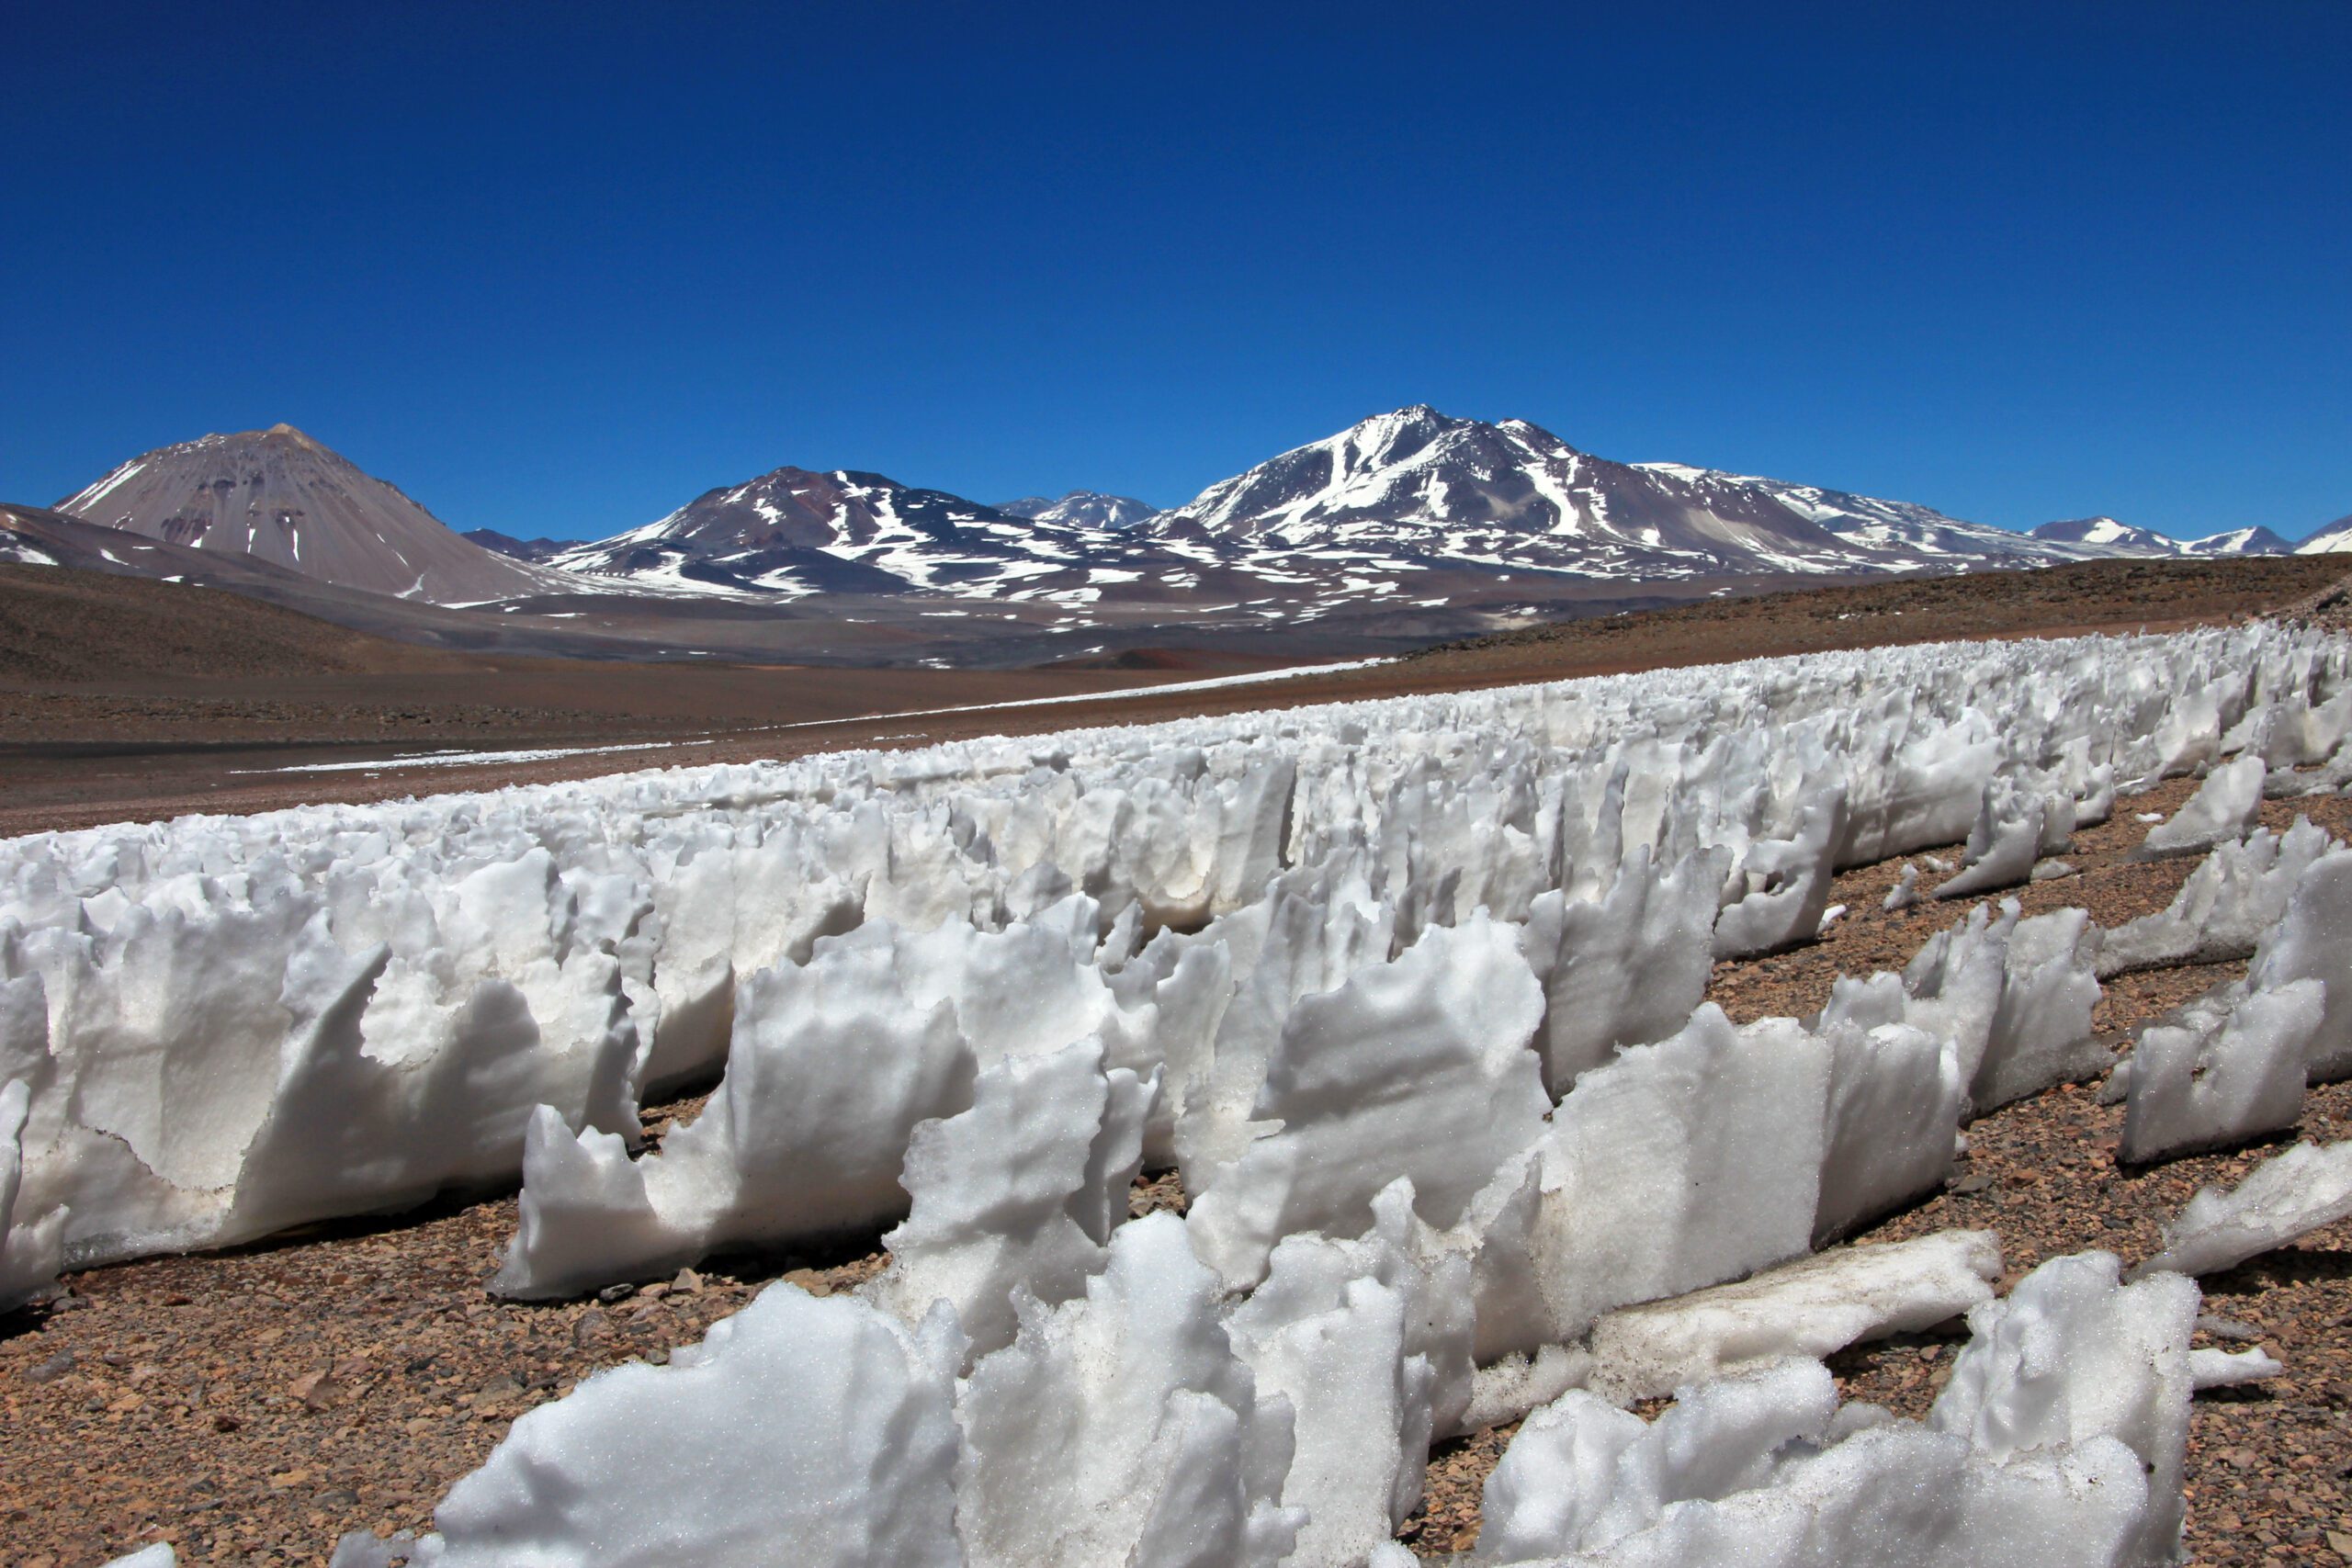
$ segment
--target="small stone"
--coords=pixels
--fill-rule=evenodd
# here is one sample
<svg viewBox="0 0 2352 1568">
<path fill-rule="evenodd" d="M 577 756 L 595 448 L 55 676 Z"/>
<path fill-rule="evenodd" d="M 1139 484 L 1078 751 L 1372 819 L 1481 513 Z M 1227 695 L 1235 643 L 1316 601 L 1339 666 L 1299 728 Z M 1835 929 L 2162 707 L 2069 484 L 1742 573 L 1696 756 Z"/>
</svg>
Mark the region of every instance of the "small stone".
<svg viewBox="0 0 2352 1568">
<path fill-rule="evenodd" d="M 2330 1550 L 2347 1559 L 2352 1559 L 2352 1532 L 2338 1530 L 2328 1530 L 2325 1535 Z"/>
<path fill-rule="evenodd" d="M 704 1289 L 704 1280 L 691 1266 L 681 1269 L 668 1287 L 669 1292 L 675 1293 L 696 1293 Z"/>
<path fill-rule="evenodd" d="M 795 1285 L 813 1297 L 826 1297 L 831 1293 L 831 1284 L 819 1271 L 812 1269 L 803 1268 L 788 1271 L 782 1276 L 783 1281 Z"/>
<path fill-rule="evenodd" d="M 1953 1184 L 1951 1190 L 1955 1194 L 1971 1195 L 1988 1190 L 1996 1185 L 1996 1179 L 1989 1173 L 1975 1172 L 1962 1178 Z"/>
<path fill-rule="evenodd" d="M 521 1392 L 521 1382 L 510 1373 L 502 1373 L 491 1379 L 474 1395 L 475 1404 L 493 1403 L 512 1397 Z"/>
<path fill-rule="evenodd" d="M 619 1283 L 604 1288 L 597 1292 L 597 1301 L 608 1304 L 626 1300 L 637 1292 L 637 1286 L 628 1283 Z"/>
<path fill-rule="evenodd" d="M 664 1282 L 658 1281 L 640 1288 L 639 1293 L 639 1297 L 647 1302 L 658 1301 L 671 1292 L 672 1286 Z"/>
<path fill-rule="evenodd" d="M 2245 1342 L 2259 1341 L 2263 1332 L 2257 1327 L 2232 1318 L 2209 1314 L 2199 1315 L 2195 1324 L 2196 1328 L 2212 1337 L 2227 1340 Z"/>
<path fill-rule="evenodd" d="M 221 1433 L 230 1433 L 240 1429 L 243 1424 L 240 1418 L 224 1413 L 215 1415 L 212 1418 L 212 1425 L 215 1431 Z"/>
<path fill-rule="evenodd" d="M 645 1352 L 643 1359 L 649 1364 L 659 1367 L 667 1365 L 670 1358 L 670 1353 L 667 1348 L 657 1347 Z"/>
<path fill-rule="evenodd" d="M 39 1384 L 48 1383 L 64 1375 L 73 1369 L 75 1362 L 74 1352 L 69 1348 L 61 1349 L 44 1360 L 25 1370 L 22 1375 L 27 1381 Z"/>
<path fill-rule="evenodd" d="M 610 1317 L 602 1311 L 591 1308 L 575 1322 L 571 1336 L 575 1348 L 583 1348 L 611 1337 L 613 1331 Z"/>
</svg>

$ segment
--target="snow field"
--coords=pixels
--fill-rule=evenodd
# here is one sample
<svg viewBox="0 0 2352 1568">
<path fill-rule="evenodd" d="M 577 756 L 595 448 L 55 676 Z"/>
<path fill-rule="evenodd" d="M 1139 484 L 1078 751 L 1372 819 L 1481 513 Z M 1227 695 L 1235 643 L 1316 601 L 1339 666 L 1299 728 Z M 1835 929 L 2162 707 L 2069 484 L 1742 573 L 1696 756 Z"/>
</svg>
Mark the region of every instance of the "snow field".
<svg viewBox="0 0 2352 1568">
<path fill-rule="evenodd" d="M 1600 1390 L 1694 1388 L 1657 1427 L 1592 1427 L 1704 1470 L 1657 1490 L 1657 1507 L 1523 1537 L 1536 1561 L 1699 1562 L 1732 1529 L 1774 1562 L 1825 1562 L 1866 1538 L 1891 1562 L 1960 1560 L 2047 1538 L 2071 1561 L 2161 1562 L 2178 1529 L 2177 1427 L 2192 1380 L 2154 1305 L 2196 1290 L 2172 1274 L 2120 1288 L 2109 1258 L 1988 1303 L 1982 1241 L 1769 1273 L 1940 1182 L 1964 1116 L 2109 1065 L 2088 1032 L 2104 940 L 2081 913 L 1979 907 L 1898 975 L 1844 981 L 1819 1019 L 1735 1025 L 1702 999 L 1710 961 L 1810 941 L 1838 868 L 1963 839 L 1987 891 L 2018 882 L 2128 783 L 2211 768 L 2203 799 L 2333 754 L 2346 649 L 2315 634 L 2261 626 L 2159 637 L 1898 649 L 1166 725 L 43 837 L 0 845 L 0 1049 L 24 1105 L 7 1254 L 76 1264 L 229 1240 L 522 1173 L 522 1219 L 499 1288 L 540 1296 L 664 1272 L 709 1251 L 885 1225 L 892 1263 L 854 1302 L 804 1303 L 780 1285 L 672 1370 L 622 1369 L 530 1416 L 447 1505 L 426 1560 L 748 1561 L 775 1548 L 1005 1563 L 1371 1562 L 1417 1500 L 1432 1438 Z M 2275 905 L 2242 1000 L 2192 1051 L 2252 1064 L 2165 1098 L 2175 1068 L 2132 1076 L 2166 1137 L 2219 1138 L 2325 1063 L 2336 995 L 2332 857 L 2292 833 L 2175 911 L 2158 946 L 2230 940 Z M 1799 1356 L 1973 1307 L 1975 1388 L 1924 1429 L 1820 1408 Z M 604 1428 L 674 1408 L 668 1457 L 763 1495 L 750 1512 L 707 1502 Z M 638 1096 L 718 1077 L 714 1098 L 656 1154 L 633 1155 Z M 1123 1224 L 1136 1170 L 1174 1162 L 1191 1213 Z M 1893 1515 L 1868 1497 L 1895 1488 L 1939 1501 Z M 775 1424 L 773 1443 L 732 1436 L 733 1409 Z"/>
</svg>

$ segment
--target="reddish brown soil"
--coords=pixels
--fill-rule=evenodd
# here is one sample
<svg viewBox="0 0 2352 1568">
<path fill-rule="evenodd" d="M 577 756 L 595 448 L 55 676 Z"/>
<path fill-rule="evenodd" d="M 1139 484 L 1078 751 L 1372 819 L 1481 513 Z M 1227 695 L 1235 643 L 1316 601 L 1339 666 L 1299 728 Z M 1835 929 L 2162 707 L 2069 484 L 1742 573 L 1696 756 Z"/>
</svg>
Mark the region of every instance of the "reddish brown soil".
<svg viewBox="0 0 2352 1568">
<path fill-rule="evenodd" d="M 1243 711 L 1951 637 L 2061 635 L 2207 624 L 2312 597 L 2341 570 L 2326 558 L 2259 558 L 2217 562 L 2108 562 L 2041 571 L 1885 581 L 1788 592 L 1553 626 L 1428 651 L 1396 662 L 1264 684 L 1154 696 L 1148 687 L 1282 663 L 1267 657 L 1160 649 L 1029 671 L 864 669 L 603 663 L 400 650 L 402 656 L 462 661 L 454 667 L 279 665 L 263 673 L 121 674 L 117 654 L 84 649 L 75 667 L 116 670 L 109 679 L 14 678 L 0 657 L 0 835 L 207 811 L 239 811 L 590 776 L 624 767 L 772 758 L 861 746 L 912 747 L 948 739 Z M 661 742 L 668 750 L 527 762 L 286 776 L 266 771 L 321 761 L 379 761 L 430 749 L 483 750 Z M 960 714 L 926 711 L 1091 693 L 1100 700 Z M 277 610 L 345 639 L 357 635 Z"/>
<path fill-rule="evenodd" d="M 74 1277 L 66 1301 L 0 1320 L 0 1551 L 18 1568 L 74 1568 L 165 1538 L 190 1562 L 319 1563 L 344 1530 L 425 1528 L 436 1498 L 486 1453 L 514 1418 L 598 1369 L 635 1357 L 659 1361 L 777 1277 L 829 1292 L 870 1277 L 884 1261 L 871 1237 L 820 1253 L 731 1259 L 612 1302 L 517 1303 L 491 1300 L 482 1288 L 515 1221 L 512 1198 L 493 1197 L 387 1219 L 322 1226 L 250 1248 L 96 1269 Z M 2352 1222 L 2206 1281 L 2209 1312 L 2234 1321 L 2286 1362 L 2286 1376 L 2248 1390 L 2210 1392 L 2195 1403 L 2189 1460 L 2191 1561 L 2200 1564 L 2352 1562 Z M 2099 1246 L 2134 1260 L 2155 1250 L 2158 1228 L 2201 1182 L 2235 1179 L 2276 1145 L 2122 1169 L 2112 1157 L 2122 1114 L 2084 1086 L 2037 1096 L 1976 1122 L 1969 1153 L 1946 1191 L 1858 1237 L 1883 1242 L 1954 1225 L 1996 1230 L 2013 1279 L 2048 1256 Z M 1889 916 L 1877 908 L 1899 862 L 1845 874 L 1837 896 L 1854 908 L 1826 941 L 1792 954 L 1717 967 L 1710 995 L 1740 1018 L 1817 1009 L 1835 973 L 1897 966 L 1967 908 L 1965 902 Z M 2135 813 L 2177 806 L 2185 781 L 2120 804 L 2113 824 L 2084 832 L 2068 856 L 2085 874 L 2027 890 L 2030 909 L 2085 904 L 2111 924 L 2162 907 L 2194 861 L 2130 862 L 2145 830 Z M 1510 1437 L 1507 1429 L 1445 1443 L 1433 1457 L 1427 1500 L 1403 1535 L 1424 1553 L 1461 1550 L 1476 1540 L 1479 1489 Z M 1832 1362 L 1847 1393 L 1917 1416 L 1939 1386 L 1959 1336 L 1928 1333 L 1854 1349 Z M 2100 1025 L 2120 1037 L 2242 965 L 2215 965 L 2134 976 L 2109 986 Z M 2352 1084 L 2312 1091 L 2300 1133 L 2324 1141 L 2352 1136 Z M 2352 831 L 2352 800 L 2267 806 L 2266 821 L 2283 828 L 2299 808 L 2339 834 Z M 1138 1183 L 1134 1211 L 1184 1206 L 1172 1176 Z M 648 1111 L 651 1138 L 700 1111 L 692 1100 Z"/>
</svg>

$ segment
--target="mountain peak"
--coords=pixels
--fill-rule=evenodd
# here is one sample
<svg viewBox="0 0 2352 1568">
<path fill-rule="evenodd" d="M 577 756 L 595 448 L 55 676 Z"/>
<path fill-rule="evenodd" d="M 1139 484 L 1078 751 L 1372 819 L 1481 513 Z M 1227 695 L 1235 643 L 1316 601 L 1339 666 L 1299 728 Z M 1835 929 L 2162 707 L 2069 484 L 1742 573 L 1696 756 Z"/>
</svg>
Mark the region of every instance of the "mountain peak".
<svg viewBox="0 0 2352 1568">
<path fill-rule="evenodd" d="M 394 486 L 373 477 L 288 423 L 263 430 L 213 434 L 143 453 L 56 505 L 56 510 L 78 520 L 217 555 L 245 557 L 347 588 L 443 604 L 469 604 L 568 590 L 566 580 L 485 550 L 458 536 Z"/>
<path fill-rule="evenodd" d="M 1098 528 L 1125 528 L 1155 514 L 1158 509 L 1136 498 L 1080 489 L 1069 491 L 1057 499 L 1032 495 L 1000 503 L 993 509 L 1003 513 L 1044 523 Z"/>
</svg>

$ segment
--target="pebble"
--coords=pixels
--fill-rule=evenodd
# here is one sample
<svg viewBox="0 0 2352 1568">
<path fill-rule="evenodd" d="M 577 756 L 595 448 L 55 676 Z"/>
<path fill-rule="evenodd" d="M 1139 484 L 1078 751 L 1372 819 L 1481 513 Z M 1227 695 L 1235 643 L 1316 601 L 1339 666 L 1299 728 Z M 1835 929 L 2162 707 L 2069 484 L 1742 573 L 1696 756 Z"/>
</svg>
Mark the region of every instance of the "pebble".
<svg viewBox="0 0 2352 1568">
<path fill-rule="evenodd" d="M 2264 1336 L 2259 1328 L 2235 1319 L 2206 1313 L 2196 1320 L 2195 1328 L 2212 1337 L 2241 1342 L 2259 1341 Z"/>
</svg>

